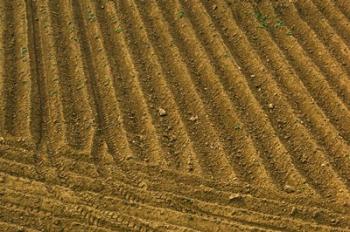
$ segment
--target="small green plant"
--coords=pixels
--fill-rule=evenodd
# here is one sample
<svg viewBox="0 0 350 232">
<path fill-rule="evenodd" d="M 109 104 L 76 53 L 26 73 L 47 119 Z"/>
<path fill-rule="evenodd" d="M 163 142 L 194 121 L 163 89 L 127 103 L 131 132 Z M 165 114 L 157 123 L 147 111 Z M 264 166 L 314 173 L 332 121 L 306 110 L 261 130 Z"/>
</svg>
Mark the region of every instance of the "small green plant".
<svg viewBox="0 0 350 232">
<path fill-rule="evenodd" d="M 277 28 L 281 28 L 285 26 L 284 22 L 280 19 L 279 18 L 275 24 L 276 29 Z"/>
<path fill-rule="evenodd" d="M 28 49 L 26 47 L 22 47 L 20 50 L 21 56 L 22 58 L 25 57 L 26 53 L 27 55 Z"/>
<path fill-rule="evenodd" d="M 92 11 L 89 11 L 88 14 L 88 18 L 89 22 L 94 22 L 96 19 L 96 17 Z"/>
<path fill-rule="evenodd" d="M 255 16 L 257 20 L 258 20 L 260 24 L 259 28 L 268 29 L 268 16 L 264 15 L 259 11 L 255 13 Z"/>
<path fill-rule="evenodd" d="M 114 31 L 118 33 L 124 32 L 123 31 L 123 29 L 121 28 L 116 28 Z"/>
<path fill-rule="evenodd" d="M 178 19 L 183 18 L 185 14 L 184 10 L 182 9 L 178 12 L 177 17 Z"/>
<path fill-rule="evenodd" d="M 240 130 L 241 129 L 241 125 L 238 123 L 237 122 L 234 126 L 235 131 L 236 130 Z"/>
</svg>

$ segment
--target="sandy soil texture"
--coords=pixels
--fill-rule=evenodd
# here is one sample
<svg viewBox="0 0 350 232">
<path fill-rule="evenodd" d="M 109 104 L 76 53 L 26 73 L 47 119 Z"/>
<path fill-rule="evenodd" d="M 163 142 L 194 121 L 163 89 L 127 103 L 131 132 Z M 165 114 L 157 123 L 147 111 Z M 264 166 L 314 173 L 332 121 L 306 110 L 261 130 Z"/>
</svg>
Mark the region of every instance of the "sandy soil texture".
<svg viewBox="0 0 350 232">
<path fill-rule="evenodd" d="M 273 231 L 350 231 L 350 0 L 344 0 L 152 0 L 0 0 L 0 231 L 180 231 L 184 232 Z"/>
</svg>

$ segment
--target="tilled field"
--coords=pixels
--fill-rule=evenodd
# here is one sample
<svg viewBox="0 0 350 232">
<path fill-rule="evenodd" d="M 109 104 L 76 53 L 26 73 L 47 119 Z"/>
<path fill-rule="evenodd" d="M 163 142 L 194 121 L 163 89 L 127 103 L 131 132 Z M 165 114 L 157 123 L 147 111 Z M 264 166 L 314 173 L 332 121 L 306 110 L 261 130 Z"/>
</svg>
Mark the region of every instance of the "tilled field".
<svg viewBox="0 0 350 232">
<path fill-rule="evenodd" d="M 245 1 L 224 0 L 0 0 L 0 231 L 189 231 L 350 231 L 350 0 Z"/>
</svg>

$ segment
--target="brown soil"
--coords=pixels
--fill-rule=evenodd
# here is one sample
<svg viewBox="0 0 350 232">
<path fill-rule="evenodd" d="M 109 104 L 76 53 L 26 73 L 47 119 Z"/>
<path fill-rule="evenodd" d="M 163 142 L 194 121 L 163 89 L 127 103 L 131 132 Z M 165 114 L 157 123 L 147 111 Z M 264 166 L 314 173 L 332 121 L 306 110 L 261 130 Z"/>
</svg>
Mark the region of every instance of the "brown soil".
<svg viewBox="0 0 350 232">
<path fill-rule="evenodd" d="M 298 231 L 350 231 L 350 4 L 348 0 L 281 0 L 277 1 L 195 0 L 85 0 L 0 0 L 0 231 Z"/>
</svg>

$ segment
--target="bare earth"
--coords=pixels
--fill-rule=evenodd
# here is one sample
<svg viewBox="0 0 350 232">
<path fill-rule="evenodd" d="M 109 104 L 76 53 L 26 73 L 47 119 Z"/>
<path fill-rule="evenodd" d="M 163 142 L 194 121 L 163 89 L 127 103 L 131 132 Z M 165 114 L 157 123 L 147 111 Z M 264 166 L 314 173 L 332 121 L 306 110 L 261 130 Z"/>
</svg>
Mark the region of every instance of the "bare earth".
<svg viewBox="0 0 350 232">
<path fill-rule="evenodd" d="M 194 231 L 350 231 L 350 0 L 255 0 L 0 0 L 0 231 Z"/>
</svg>

